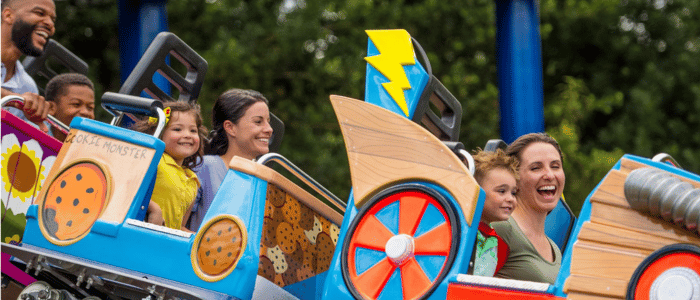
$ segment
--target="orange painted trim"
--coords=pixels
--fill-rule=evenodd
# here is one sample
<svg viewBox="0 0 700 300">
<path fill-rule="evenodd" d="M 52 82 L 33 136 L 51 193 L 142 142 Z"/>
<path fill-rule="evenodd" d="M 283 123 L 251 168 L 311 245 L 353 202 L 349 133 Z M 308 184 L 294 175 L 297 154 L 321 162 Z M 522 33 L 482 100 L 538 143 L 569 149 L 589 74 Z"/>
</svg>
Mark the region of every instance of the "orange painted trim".
<svg viewBox="0 0 700 300">
<path fill-rule="evenodd" d="M 506 299 L 529 300 L 539 300 L 566 299 L 550 294 L 527 291 L 523 291 L 480 286 L 457 283 L 449 283 L 446 299 L 474 299 L 487 300 Z"/>
</svg>

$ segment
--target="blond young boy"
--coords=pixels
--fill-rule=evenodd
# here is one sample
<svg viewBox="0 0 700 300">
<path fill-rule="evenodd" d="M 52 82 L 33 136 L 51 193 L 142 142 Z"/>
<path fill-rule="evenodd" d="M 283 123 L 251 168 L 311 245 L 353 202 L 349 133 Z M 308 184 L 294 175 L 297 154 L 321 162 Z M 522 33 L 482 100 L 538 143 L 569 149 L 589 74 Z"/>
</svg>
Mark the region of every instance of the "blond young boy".
<svg viewBox="0 0 700 300">
<path fill-rule="evenodd" d="M 488 152 L 480 150 L 474 155 L 475 167 L 474 177 L 486 194 L 480 223 L 478 229 L 476 245 L 472 260 L 473 264 L 472 275 L 486 276 L 490 277 L 497 273 L 505 262 L 509 252 L 508 246 L 489 225 L 492 222 L 503 221 L 507 220 L 515 208 L 517 203 L 516 197 L 518 174 L 518 161 L 513 157 L 508 156 L 499 148 L 494 152 Z"/>
</svg>

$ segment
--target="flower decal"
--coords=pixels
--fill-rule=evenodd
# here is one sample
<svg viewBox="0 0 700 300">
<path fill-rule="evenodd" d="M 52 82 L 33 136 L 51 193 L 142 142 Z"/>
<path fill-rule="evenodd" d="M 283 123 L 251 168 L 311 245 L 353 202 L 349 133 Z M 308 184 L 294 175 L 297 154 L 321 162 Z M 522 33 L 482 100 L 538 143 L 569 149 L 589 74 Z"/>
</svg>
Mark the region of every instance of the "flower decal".
<svg viewBox="0 0 700 300">
<path fill-rule="evenodd" d="M 15 234 L 11 237 L 5 237 L 4 242 L 8 244 L 12 244 L 16 245 L 19 244 L 20 240 L 20 236 L 17 234 Z"/>
<path fill-rule="evenodd" d="M 20 145 L 18 138 L 13 134 L 8 134 L 3 136 L 1 141 L 2 151 L 0 159 L 2 176 L 0 191 L 2 194 L 2 201 L 6 208 L 10 210 L 15 214 L 26 213 L 27 209 L 32 203 L 33 199 L 38 195 L 42 184 L 55 160 L 56 156 L 50 156 L 42 161 L 44 153 L 40 144 L 35 140 L 30 140 L 26 141 Z"/>
</svg>

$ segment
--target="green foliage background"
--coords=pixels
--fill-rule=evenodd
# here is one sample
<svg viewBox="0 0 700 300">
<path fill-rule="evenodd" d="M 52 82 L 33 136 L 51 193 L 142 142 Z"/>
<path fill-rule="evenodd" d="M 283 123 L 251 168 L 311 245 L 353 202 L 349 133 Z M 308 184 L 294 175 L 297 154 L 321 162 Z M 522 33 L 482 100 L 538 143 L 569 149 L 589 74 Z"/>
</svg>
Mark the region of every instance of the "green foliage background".
<svg viewBox="0 0 700 300">
<path fill-rule="evenodd" d="M 464 110 L 460 140 L 470 149 L 484 146 L 487 140 L 499 137 L 498 92 L 495 45 L 495 0 L 423 1 L 311 0 L 253 1 L 227 0 L 170 0 L 167 5 L 170 29 L 208 61 L 209 69 L 199 101 L 209 125 L 211 105 L 220 93 L 233 86 L 261 91 L 271 102 L 271 110 L 285 122 L 286 132 L 280 152 L 343 199 L 347 199 L 350 183 L 344 144 L 327 96 L 335 94 L 363 99 L 367 29 L 403 28 L 419 41 L 427 53 L 435 75 L 461 102 Z M 546 131 L 557 138 L 564 150 L 567 181 L 565 194 L 574 211 L 578 212 L 583 201 L 624 152 L 649 157 L 660 152 L 671 153 L 687 170 L 700 171 L 700 135 L 695 132 L 700 126 L 700 27 L 700 4 L 695 0 L 540 0 L 540 9 L 544 78 Z M 57 1 L 58 18 L 56 39 L 88 62 L 92 79 L 96 82 L 98 95 L 119 89 L 117 1 L 101 0 Z M 99 120 L 109 120 L 104 111 L 98 113 Z"/>
</svg>

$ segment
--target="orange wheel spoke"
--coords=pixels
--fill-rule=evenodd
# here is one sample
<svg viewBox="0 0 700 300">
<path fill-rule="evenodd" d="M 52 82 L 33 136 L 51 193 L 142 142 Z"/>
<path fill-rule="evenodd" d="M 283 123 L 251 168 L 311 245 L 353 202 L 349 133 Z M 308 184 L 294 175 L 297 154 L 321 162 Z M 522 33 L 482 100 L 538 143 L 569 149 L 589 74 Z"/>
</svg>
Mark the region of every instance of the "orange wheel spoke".
<svg viewBox="0 0 700 300">
<path fill-rule="evenodd" d="M 415 239 L 415 255 L 443 255 L 447 256 L 449 253 L 452 241 L 450 224 L 445 223 L 428 232 Z"/>
<path fill-rule="evenodd" d="M 432 283 L 415 259 L 412 258 L 401 267 L 401 273 L 404 299 L 417 299 L 421 294 L 425 293 Z"/>
<path fill-rule="evenodd" d="M 356 246 L 377 250 L 381 250 L 383 251 L 387 242 L 393 235 L 374 215 L 367 215 L 363 221 L 359 225 L 353 237 L 352 243 Z"/>
<path fill-rule="evenodd" d="M 402 197 L 400 201 L 399 222 L 399 234 L 407 234 L 412 236 L 415 232 L 421 220 L 421 216 L 422 216 L 426 208 L 428 203 L 425 199 L 411 195 Z"/>
<path fill-rule="evenodd" d="M 388 259 L 384 259 L 356 278 L 354 282 L 359 290 L 366 294 L 369 298 L 376 299 L 379 295 L 392 274 L 395 268 L 393 264 Z"/>
</svg>

